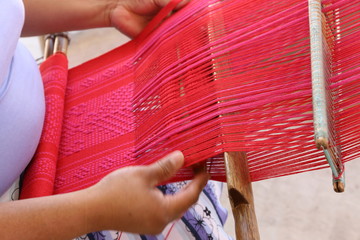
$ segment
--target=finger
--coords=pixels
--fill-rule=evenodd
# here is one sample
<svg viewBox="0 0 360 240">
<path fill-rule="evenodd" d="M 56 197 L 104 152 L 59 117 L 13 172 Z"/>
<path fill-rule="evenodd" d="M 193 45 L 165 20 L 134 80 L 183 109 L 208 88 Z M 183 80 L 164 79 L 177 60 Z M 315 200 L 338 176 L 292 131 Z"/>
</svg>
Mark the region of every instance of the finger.
<svg viewBox="0 0 360 240">
<path fill-rule="evenodd" d="M 162 8 L 166 6 L 171 0 L 153 0 L 154 4 L 159 8 Z M 177 6 L 176 6 L 175 10 L 177 10 L 183 7 L 189 2 L 191 1 L 189 0 L 182 0 L 182 2 L 181 0 Z"/>
<path fill-rule="evenodd" d="M 206 185 L 209 178 L 209 174 L 205 172 L 202 172 L 197 174 L 193 180 L 184 188 L 179 192 L 174 195 L 166 195 L 165 197 L 167 201 L 168 210 L 170 214 L 173 218 L 172 220 L 180 218 L 191 206 L 197 202 L 199 196 L 203 189 Z"/>
<path fill-rule="evenodd" d="M 182 1 L 178 4 L 174 10 L 179 10 L 180 9 L 190 2 L 190 0 L 184 0 Z"/>
<path fill-rule="evenodd" d="M 119 17 L 114 17 L 111 19 L 113 27 L 114 26 L 115 27 L 124 34 L 132 38 L 138 35 L 148 23 L 149 19 L 143 16 L 138 15 L 122 7 L 118 7 L 116 10 L 116 16 L 121 16 Z"/>
<path fill-rule="evenodd" d="M 169 179 L 174 176 L 179 169 L 183 166 L 184 162 L 184 158 L 183 154 L 179 151 L 175 151 L 166 156 L 160 160 L 150 165 L 149 166 L 148 170 L 149 172 L 149 176 L 152 181 L 150 186 L 154 186 L 159 184 Z"/>
</svg>

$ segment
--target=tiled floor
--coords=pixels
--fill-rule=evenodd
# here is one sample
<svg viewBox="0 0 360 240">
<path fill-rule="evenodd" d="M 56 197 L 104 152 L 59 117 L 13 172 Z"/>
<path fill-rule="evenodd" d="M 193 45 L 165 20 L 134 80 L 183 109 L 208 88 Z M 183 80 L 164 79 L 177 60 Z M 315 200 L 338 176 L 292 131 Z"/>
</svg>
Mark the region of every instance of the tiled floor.
<svg viewBox="0 0 360 240">
<path fill-rule="evenodd" d="M 360 173 L 360 160 L 347 163 L 346 175 L 347 181 L 346 192 L 342 194 L 337 194 L 332 191 L 331 176 L 330 170 L 325 170 L 301 174 L 253 183 L 256 211 L 261 238 L 265 240 L 340 240 L 360 240 Z M 70 66 L 74 66 L 83 62 L 124 43 L 127 39 L 119 33 L 112 29 L 102 29 L 71 33 L 71 43 L 68 54 L 70 61 Z M 36 58 L 41 56 L 37 40 L 31 39 L 25 39 L 24 41 L 32 50 Z M 225 227 L 230 235 L 235 236 L 232 216 L 230 215 Z M 226 208 L 230 209 L 225 187 L 222 201 Z"/>
</svg>

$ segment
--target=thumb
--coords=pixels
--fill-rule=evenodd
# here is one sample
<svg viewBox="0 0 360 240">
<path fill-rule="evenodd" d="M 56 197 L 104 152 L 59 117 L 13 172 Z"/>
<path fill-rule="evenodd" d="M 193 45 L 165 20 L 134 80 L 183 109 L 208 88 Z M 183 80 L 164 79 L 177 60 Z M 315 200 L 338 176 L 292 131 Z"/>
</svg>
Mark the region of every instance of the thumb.
<svg viewBox="0 0 360 240">
<path fill-rule="evenodd" d="M 169 179 L 174 176 L 179 169 L 183 166 L 184 162 L 184 158 L 183 154 L 179 151 L 175 151 L 166 156 L 160 160 L 150 165 L 148 169 L 151 181 L 151 186 L 155 186 Z"/>
</svg>

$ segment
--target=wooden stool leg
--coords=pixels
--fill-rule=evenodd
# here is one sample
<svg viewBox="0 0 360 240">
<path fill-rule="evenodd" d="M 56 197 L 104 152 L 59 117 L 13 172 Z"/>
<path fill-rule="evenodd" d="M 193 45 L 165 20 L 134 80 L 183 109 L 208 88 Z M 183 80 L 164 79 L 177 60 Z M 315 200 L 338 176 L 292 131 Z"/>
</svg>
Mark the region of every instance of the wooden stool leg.
<svg viewBox="0 0 360 240">
<path fill-rule="evenodd" d="M 253 196 L 246 154 L 242 152 L 226 152 L 224 156 L 225 160 L 226 171 L 228 188 L 230 201 L 235 222 L 236 232 L 236 240 L 258 240 L 260 239 L 255 212 L 254 205 Z"/>
</svg>

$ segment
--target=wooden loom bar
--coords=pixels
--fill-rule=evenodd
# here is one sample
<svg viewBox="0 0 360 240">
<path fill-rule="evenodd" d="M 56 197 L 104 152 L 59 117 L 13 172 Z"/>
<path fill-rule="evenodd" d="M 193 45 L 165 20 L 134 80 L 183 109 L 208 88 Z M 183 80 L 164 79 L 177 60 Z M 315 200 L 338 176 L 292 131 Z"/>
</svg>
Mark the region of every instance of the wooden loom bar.
<svg viewBox="0 0 360 240">
<path fill-rule="evenodd" d="M 326 54 L 324 49 L 328 47 L 326 41 L 325 42 L 324 30 L 327 26 L 326 21 L 326 17 L 322 11 L 322 4 L 320 0 L 308 0 L 309 27 L 311 62 L 311 74 L 313 107 L 314 135 L 316 145 L 319 150 L 323 150 L 325 157 L 328 162 L 333 174 L 333 187 L 335 192 L 344 192 L 345 188 L 344 166 L 341 160 L 341 156 L 340 152 L 334 144 L 331 144 L 332 138 L 330 132 L 330 125 L 329 123 L 333 121 L 328 110 L 332 104 L 326 97 L 332 95 L 328 92 L 332 91 L 328 87 L 326 72 L 327 66 Z"/>
<path fill-rule="evenodd" d="M 255 212 L 254 202 L 252 189 L 247 160 L 245 152 L 224 152 L 224 158 L 225 162 L 227 183 L 228 187 L 229 197 L 231 203 L 235 224 L 236 240 L 258 240 L 260 239 Z"/>
</svg>

